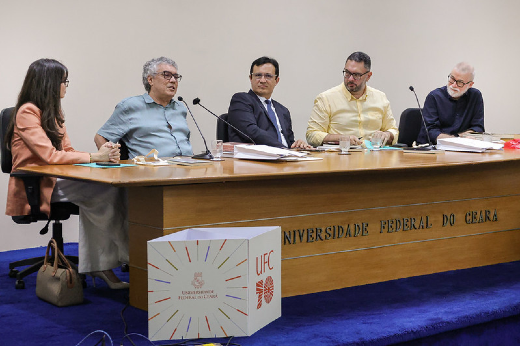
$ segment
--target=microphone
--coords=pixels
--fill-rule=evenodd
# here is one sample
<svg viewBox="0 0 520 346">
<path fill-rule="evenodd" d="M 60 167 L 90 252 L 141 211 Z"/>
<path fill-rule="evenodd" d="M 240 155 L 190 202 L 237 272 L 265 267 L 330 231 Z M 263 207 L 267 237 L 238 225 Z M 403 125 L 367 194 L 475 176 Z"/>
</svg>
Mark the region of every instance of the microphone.
<svg viewBox="0 0 520 346">
<path fill-rule="evenodd" d="M 223 122 L 248 139 L 254 144 L 256 145 L 256 144 L 252 138 L 240 130 L 238 129 L 227 121 L 218 116 L 205 107 L 200 103 L 200 99 L 198 97 L 194 99 L 193 102 L 194 105 L 198 105 L 205 109 L 208 112 L 214 116 L 219 120 Z"/>
<path fill-rule="evenodd" d="M 214 158 L 209 149 L 208 148 L 205 138 L 202 133 L 192 113 L 187 104 L 181 96 L 179 96 L 178 99 L 179 101 L 183 102 L 186 106 L 198 130 L 203 140 L 206 150 L 206 152 L 192 156 L 193 159 L 201 159 L 210 160 Z"/>
<path fill-rule="evenodd" d="M 426 124 L 425 119 L 423 115 L 421 106 L 419 102 L 418 97 L 415 91 L 413 85 L 408 88 L 414 93 L 419 109 L 421 116 L 422 121 L 426 132 L 426 134 L 428 141 L 428 146 L 421 147 L 418 150 L 428 151 L 432 150 L 436 150 L 436 147 L 432 144 Z"/>
</svg>

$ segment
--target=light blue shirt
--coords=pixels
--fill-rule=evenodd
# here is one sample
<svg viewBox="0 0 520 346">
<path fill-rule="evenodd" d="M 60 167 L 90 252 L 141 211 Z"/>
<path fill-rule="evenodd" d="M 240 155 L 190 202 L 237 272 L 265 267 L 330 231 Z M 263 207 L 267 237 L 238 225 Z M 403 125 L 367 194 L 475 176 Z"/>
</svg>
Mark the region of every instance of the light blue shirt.
<svg viewBox="0 0 520 346">
<path fill-rule="evenodd" d="M 142 95 L 127 98 L 119 103 L 111 116 L 98 132 L 99 135 L 114 143 L 123 140 L 128 148 L 130 159 L 136 156 L 148 154 L 150 150 L 157 149 L 160 157 L 187 156 L 193 155 L 190 139 L 190 131 L 186 120 L 187 112 L 185 105 L 172 99 L 166 107 L 158 104 L 146 93 Z"/>
</svg>

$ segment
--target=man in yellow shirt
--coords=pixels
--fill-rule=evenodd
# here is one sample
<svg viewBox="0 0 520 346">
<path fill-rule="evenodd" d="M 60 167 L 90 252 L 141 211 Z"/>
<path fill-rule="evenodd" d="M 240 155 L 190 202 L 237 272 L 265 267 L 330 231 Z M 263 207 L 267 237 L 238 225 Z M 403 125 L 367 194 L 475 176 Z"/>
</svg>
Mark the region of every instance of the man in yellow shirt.
<svg viewBox="0 0 520 346">
<path fill-rule="evenodd" d="M 372 77 L 371 66 L 371 58 L 363 52 L 355 52 L 348 57 L 343 71 L 344 79 L 343 83 L 318 95 L 314 102 L 312 113 L 309 121 L 306 136 L 307 142 L 314 146 L 318 146 L 325 142 L 338 142 L 340 135 L 350 135 L 351 145 L 358 145 L 362 143 L 362 139 L 369 139 L 373 136 L 381 137 L 388 145 L 397 142 L 398 129 L 390 107 L 390 103 L 384 93 L 365 84 Z"/>
</svg>

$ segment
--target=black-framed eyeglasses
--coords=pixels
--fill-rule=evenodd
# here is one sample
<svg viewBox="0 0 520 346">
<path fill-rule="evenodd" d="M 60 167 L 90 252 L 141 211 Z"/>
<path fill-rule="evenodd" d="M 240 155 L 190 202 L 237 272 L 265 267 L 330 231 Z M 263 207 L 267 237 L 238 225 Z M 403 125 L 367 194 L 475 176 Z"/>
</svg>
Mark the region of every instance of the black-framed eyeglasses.
<svg viewBox="0 0 520 346">
<path fill-rule="evenodd" d="M 165 79 L 169 81 L 173 78 L 178 82 L 180 82 L 182 78 L 182 75 L 178 74 L 175 74 L 168 71 L 165 71 L 156 73 L 162 75 Z"/>
<path fill-rule="evenodd" d="M 264 78 L 269 81 L 278 76 L 267 73 L 264 74 L 260 73 L 255 73 L 250 75 L 255 78 L 257 80 L 262 80 L 260 79 Z"/>
<path fill-rule="evenodd" d="M 449 84 L 457 83 L 455 84 L 460 88 L 461 88 L 468 84 L 472 82 L 473 81 L 465 82 L 461 80 L 457 80 L 450 74 L 449 73 L 448 78 Z"/>
<path fill-rule="evenodd" d="M 362 74 L 358 73 L 352 73 L 346 69 L 344 69 L 343 72 L 344 77 L 348 79 L 349 78 L 352 76 L 354 79 L 355 80 L 360 80 L 361 77 L 366 74 L 370 72 L 370 70 Z"/>
<path fill-rule="evenodd" d="M 63 83 L 66 85 L 67 88 L 69 85 L 69 80 L 68 79 L 62 82 Z"/>
</svg>

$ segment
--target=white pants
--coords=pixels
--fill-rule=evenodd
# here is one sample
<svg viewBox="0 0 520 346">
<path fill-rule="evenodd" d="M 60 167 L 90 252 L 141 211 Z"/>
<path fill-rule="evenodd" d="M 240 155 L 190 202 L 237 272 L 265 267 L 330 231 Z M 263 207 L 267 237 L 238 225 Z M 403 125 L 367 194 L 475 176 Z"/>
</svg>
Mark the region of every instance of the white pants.
<svg viewBox="0 0 520 346">
<path fill-rule="evenodd" d="M 113 187 L 108 185 L 75 181 L 64 179 L 58 179 L 51 198 L 51 202 L 71 202 L 79 206 L 79 273 L 85 273 L 112 269 L 118 266 L 123 262 L 128 262 L 128 233 L 127 200 L 126 189 Z"/>
</svg>

